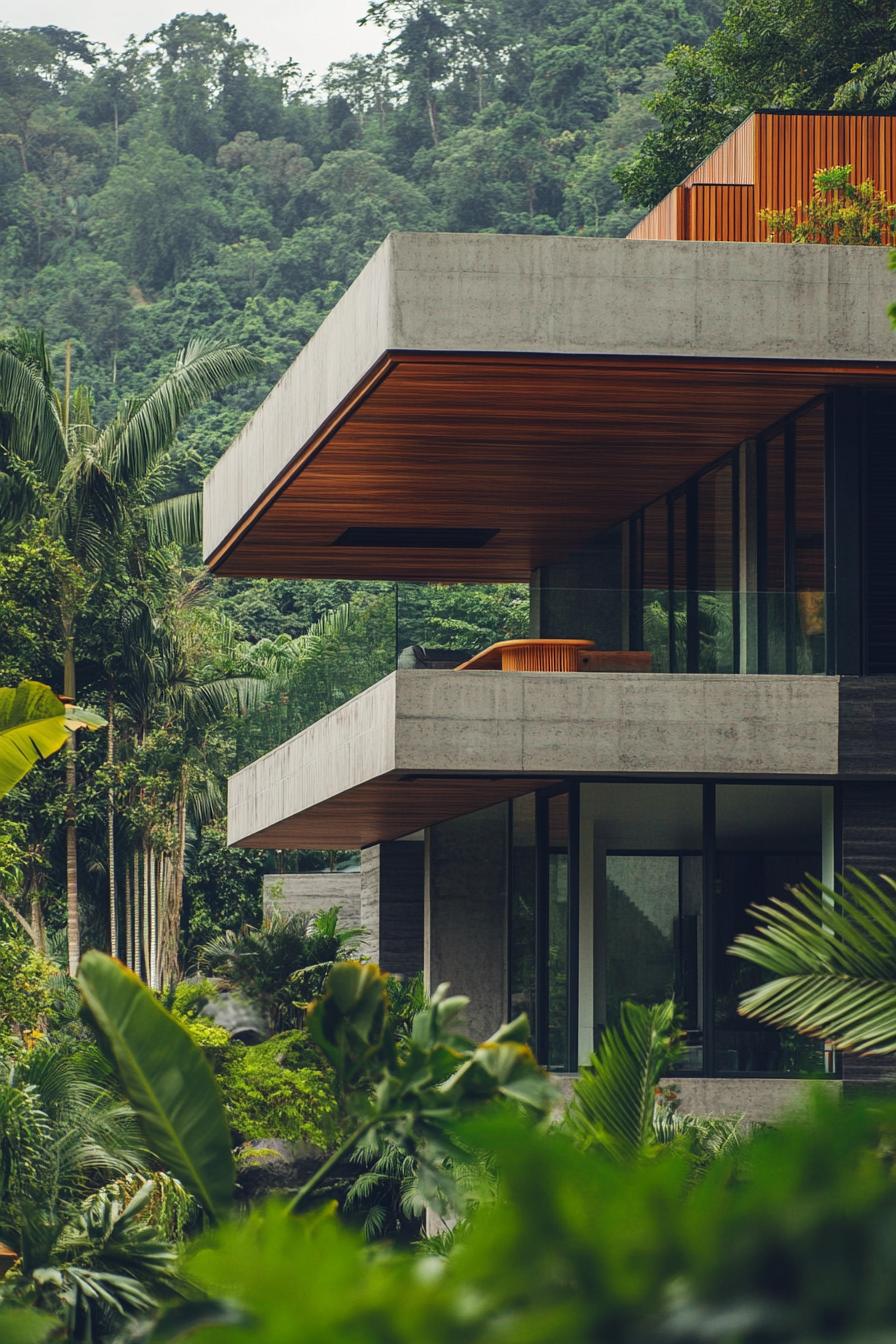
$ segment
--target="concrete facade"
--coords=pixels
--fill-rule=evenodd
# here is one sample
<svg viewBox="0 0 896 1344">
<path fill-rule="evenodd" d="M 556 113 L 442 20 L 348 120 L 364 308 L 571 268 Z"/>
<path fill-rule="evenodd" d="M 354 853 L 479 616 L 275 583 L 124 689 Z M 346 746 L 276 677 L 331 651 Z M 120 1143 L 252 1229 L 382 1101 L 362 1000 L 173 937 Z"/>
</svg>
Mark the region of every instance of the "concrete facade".
<svg viewBox="0 0 896 1344">
<path fill-rule="evenodd" d="M 738 1078 L 686 1077 L 681 1075 L 663 1080 L 663 1085 L 677 1088 L 682 1113 L 697 1116 L 722 1117 L 741 1121 L 744 1127 L 773 1123 L 798 1113 L 808 1107 L 817 1092 L 839 1095 L 844 1087 L 837 1079 L 814 1080 L 791 1078 Z M 555 1075 L 564 1101 L 570 1097 L 576 1074 Z"/>
<path fill-rule="evenodd" d="M 292 844 L 301 836 L 302 815 L 308 813 L 308 827 L 326 825 L 329 845 L 347 848 L 371 842 L 358 833 L 357 794 L 375 808 L 376 790 L 396 789 L 408 799 L 408 810 L 389 814 L 378 841 L 444 818 L 444 796 L 434 793 L 430 815 L 426 815 L 428 781 L 407 775 L 475 775 L 540 778 L 565 775 L 834 777 L 838 771 L 839 684 L 836 677 L 707 675 L 398 671 L 231 778 L 228 793 L 228 840 L 232 845 L 262 838 L 276 844 L 276 827 L 290 820 Z"/>
<path fill-rule="evenodd" d="M 877 248 L 661 242 L 528 236 L 396 233 L 389 236 L 207 478 L 204 489 L 204 554 L 210 556 L 377 362 L 388 352 L 415 351 L 649 355 L 782 360 L 891 361 L 894 354 L 886 304 L 887 256 Z"/>
<path fill-rule="evenodd" d="M 449 983 L 453 992 L 470 997 L 463 1028 L 476 1041 L 488 1038 L 506 1018 L 507 987 L 505 951 L 507 872 L 506 847 L 506 807 L 498 806 L 436 825 L 428 831 L 424 893 L 424 980 L 430 992 L 443 982 Z"/>
<path fill-rule="evenodd" d="M 347 872 L 325 872 L 298 874 L 265 874 L 263 880 L 263 911 L 266 919 L 275 913 L 286 916 L 297 914 L 311 916 L 336 906 L 340 908 L 339 924 L 343 928 L 358 928 L 361 924 L 361 875 L 359 871 Z"/>
</svg>

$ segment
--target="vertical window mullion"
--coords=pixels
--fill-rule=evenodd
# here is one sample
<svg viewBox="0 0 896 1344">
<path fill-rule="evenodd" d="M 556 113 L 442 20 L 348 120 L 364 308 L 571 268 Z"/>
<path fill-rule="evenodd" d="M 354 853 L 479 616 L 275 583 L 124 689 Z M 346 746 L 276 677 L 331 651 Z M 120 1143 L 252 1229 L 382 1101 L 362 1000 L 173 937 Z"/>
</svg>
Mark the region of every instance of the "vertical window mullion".
<svg viewBox="0 0 896 1344">
<path fill-rule="evenodd" d="M 703 785 L 703 822 L 702 826 L 703 868 L 703 945 L 701 952 L 703 963 L 703 1065 L 702 1072 L 704 1076 L 713 1076 L 715 1063 L 714 906 L 716 879 L 716 843 L 715 839 L 716 825 L 715 784 L 709 783 Z"/>
</svg>

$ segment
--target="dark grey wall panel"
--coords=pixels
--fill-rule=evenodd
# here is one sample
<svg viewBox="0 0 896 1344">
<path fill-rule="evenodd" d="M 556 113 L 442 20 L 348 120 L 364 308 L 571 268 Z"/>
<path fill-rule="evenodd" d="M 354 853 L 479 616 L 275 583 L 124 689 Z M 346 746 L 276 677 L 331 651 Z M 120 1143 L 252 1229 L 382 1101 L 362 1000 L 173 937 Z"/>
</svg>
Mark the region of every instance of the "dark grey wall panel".
<svg viewBox="0 0 896 1344">
<path fill-rule="evenodd" d="M 870 775 L 896 777 L 896 676 L 875 676 L 871 677 L 842 677 L 840 684 L 839 768 L 841 775 L 862 777 Z"/>
<path fill-rule="evenodd" d="M 896 877 L 896 783 L 862 783 L 854 782 L 841 785 L 842 847 L 842 866 L 844 870 L 854 867 L 875 876 L 881 872 Z M 876 1058 L 843 1055 L 843 1079 L 845 1088 L 854 1089 L 868 1086 L 896 1088 L 896 1056 Z"/>
<path fill-rule="evenodd" d="M 423 970 L 424 876 L 424 844 L 421 840 L 389 842 L 380 845 L 380 922 L 379 947 L 380 965 L 391 973 L 410 976 Z"/>
</svg>

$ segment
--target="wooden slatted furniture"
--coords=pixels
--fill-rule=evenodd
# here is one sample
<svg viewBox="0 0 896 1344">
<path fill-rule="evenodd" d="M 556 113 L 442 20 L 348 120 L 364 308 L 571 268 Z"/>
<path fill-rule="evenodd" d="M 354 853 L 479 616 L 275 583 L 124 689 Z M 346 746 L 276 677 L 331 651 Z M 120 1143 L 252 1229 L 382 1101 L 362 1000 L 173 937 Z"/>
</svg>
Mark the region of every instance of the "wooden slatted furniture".
<svg viewBox="0 0 896 1344">
<path fill-rule="evenodd" d="M 593 641 L 581 639 L 544 639 L 532 638 L 503 641 L 493 644 L 462 664 L 455 670 L 488 669 L 507 671 L 578 671 L 578 654 L 586 650 L 596 650 Z"/>
</svg>

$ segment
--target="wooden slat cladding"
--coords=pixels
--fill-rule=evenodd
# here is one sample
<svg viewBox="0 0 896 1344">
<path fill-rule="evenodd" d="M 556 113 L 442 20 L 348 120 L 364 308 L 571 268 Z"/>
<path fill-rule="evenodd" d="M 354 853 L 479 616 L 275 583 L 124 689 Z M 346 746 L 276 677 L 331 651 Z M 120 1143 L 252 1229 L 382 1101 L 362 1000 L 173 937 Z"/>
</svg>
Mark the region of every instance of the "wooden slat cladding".
<svg viewBox="0 0 896 1344">
<path fill-rule="evenodd" d="M 837 383 L 872 383 L 896 378 L 894 366 L 614 356 L 401 355 L 391 355 L 389 370 L 367 394 L 325 426 L 211 559 L 218 573 L 250 577 L 315 577 L 441 580 L 526 579 L 535 567 L 564 557 L 729 450 Z M 402 527 L 497 529 L 495 537 L 477 549 L 348 547 L 333 544 L 348 527 Z"/>
<path fill-rule="evenodd" d="M 690 210 L 689 189 L 696 184 L 705 185 L 751 185 L 754 181 L 755 129 L 755 114 L 751 114 L 741 125 L 734 130 L 718 148 L 684 178 L 681 184 L 648 213 L 628 234 L 629 238 L 656 240 L 693 240 L 702 236 L 689 232 Z M 733 241 L 729 238 L 719 238 L 724 241 Z"/>
<path fill-rule="evenodd" d="M 755 191 L 752 185 L 697 184 L 685 189 L 687 202 L 687 238 L 709 241 L 756 241 L 756 220 Z"/>
<path fill-rule="evenodd" d="M 759 210 L 794 207 L 811 196 L 815 171 L 837 165 L 852 164 L 856 182 L 869 178 L 892 199 L 896 185 L 896 115 L 878 114 L 759 112 L 751 115 L 728 139 L 629 232 L 629 238 L 748 242 L 766 240 L 768 230 L 758 221 Z"/>
</svg>

